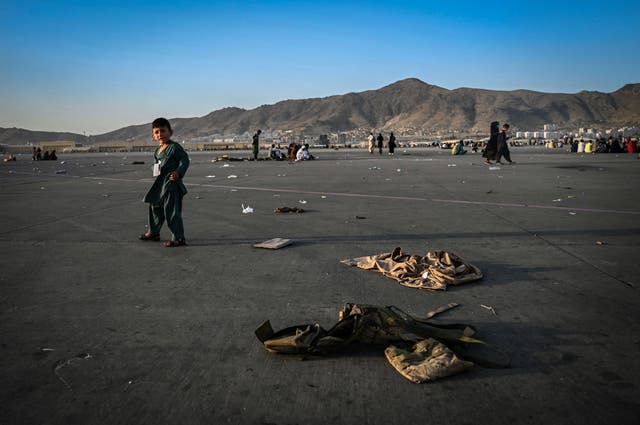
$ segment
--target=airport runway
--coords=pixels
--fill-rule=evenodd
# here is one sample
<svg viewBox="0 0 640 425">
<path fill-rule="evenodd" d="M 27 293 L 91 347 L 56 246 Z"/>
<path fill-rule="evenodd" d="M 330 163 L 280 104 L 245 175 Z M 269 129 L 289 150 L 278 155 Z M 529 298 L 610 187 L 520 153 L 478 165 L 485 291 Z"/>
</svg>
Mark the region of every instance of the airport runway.
<svg viewBox="0 0 640 425">
<path fill-rule="evenodd" d="M 640 160 L 625 154 L 584 155 L 535 147 L 512 148 L 513 164 L 491 170 L 476 153 L 456 158 L 440 148 L 399 150 L 394 158 L 361 150 L 313 151 L 320 159 L 303 163 L 267 161 L 211 162 L 219 153 L 191 153 L 192 164 L 184 180 L 190 192 L 183 202 L 187 247 L 168 249 L 157 243 L 136 240 L 145 229 L 148 206 L 140 201 L 151 184 L 151 153 L 61 154 L 57 162 L 33 162 L 23 154 L 16 163 L 0 163 L 0 254 L 0 344 L 3 366 L 0 375 L 0 424 L 392 424 L 415 423 L 470 424 L 638 424 L 640 416 Z M 512 368 L 488 369 L 477 366 L 460 375 L 423 385 L 409 383 L 388 364 L 381 349 L 356 348 L 334 356 L 301 361 L 301 357 L 267 354 L 252 332 L 267 318 L 275 328 L 314 322 L 330 328 L 345 302 L 393 305 L 418 316 L 453 301 L 462 305 L 437 320 L 473 324 L 480 338 L 511 354 Z M 340 264 L 341 259 L 388 252 L 399 246 L 408 254 L 447 249 L 481 268 L 485 279 L 440 293 L 406 288 L 380 275 Z M 255 249 L 252 244 L 276 237 L 293 239 L 295 244 L 276 251 Z M 272 210 L 284 206 L 305 208 L 305 214 L 276 215 Z M 253 214 L 242 214 L 242 205 L 254 208 Z M 234 157 L 248 156 L 249 152 L 229 152 Z"/>
</svg>

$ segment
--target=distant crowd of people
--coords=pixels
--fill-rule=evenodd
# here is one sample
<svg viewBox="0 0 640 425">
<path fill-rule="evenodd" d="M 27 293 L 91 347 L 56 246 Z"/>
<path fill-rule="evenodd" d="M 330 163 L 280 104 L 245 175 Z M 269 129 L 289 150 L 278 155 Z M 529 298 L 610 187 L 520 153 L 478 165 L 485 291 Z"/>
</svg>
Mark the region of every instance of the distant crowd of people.
<svg viewBox="0 0 640 425">
<path fill-rule="evenodd" d="M 640 151 L 640 141 L 629 138 L 624 138 L 620 139 L 611 136 L 607 139 L 603 138 L 599 138 L 594 141 L 590 140 L 584 141 L 583 139 L 577 140 L 572 137 L 564 139 L 564 143 L 569 144 L 571 152 L 580 153 L 636 153 Z"/>
<path fill-rule="evenodd" d="M 283 149 L 280 145 L 272 144 L 269 153 L 269 158 L 275 160 L 284 160 L 299 161 L 314 160 L 315 156 L 310 153 L 309 148 L 309 144 L 304 144 L 290 143 L 287 148 L 286 155 Z"/>
<path fill-rule="evenodd" d="M 368 150 L 370 154 L 374 153 L 376 146 L 380 155 L 382 155 L 383 151 L 384 143 L 384 136 L 380 132 L 376 138 L 372 131 L 368 137 Z M 388 151 L 388 155 L 394 155 L 394 152 L 397 145 L 396 142 L 396 138 L 393 132 L 391 132 L 387 143 Z"/>
<path fill-rule="evenodd" d="M 32 160 L 36 161 L 45 160 L 57 160 L 56 150 L 52 150 L 50 153 L 47 149 L 43 154 L 40 147 L 34 147 L 32 153 Z"/>
</svg>

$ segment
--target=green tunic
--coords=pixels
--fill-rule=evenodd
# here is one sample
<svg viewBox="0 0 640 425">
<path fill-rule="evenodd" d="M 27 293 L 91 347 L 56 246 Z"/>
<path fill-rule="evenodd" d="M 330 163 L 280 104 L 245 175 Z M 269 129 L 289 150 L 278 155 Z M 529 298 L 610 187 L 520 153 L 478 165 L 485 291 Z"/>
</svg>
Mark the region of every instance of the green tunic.
<svg viewBox="0 0 640 425">
<path fill-rule="evenodd" d="M 157 148 L 154 154 L 155 162 L 160 164 L 160 174 L 144 198 L 144 202 L 149 203 L 149 232 L 158 235 L 165 220 L 172 233 L 172 240 L 184 240 L 184 229 L 181 215 L 182 209 L 182 199 L 187 190 L 182 180 L 189 166 L 189 157 L 182 147 L 171 140 L 167 147 L 161 152 Z M 180 177 L 177 181 L 171 181 L 169 177 L 172 171 L 177 171 Z"/>
<path fill-rule="evenodd" d="M 160 163 L 160 175 L 156 177 L 155 182 L 147 193 L 144 198 L 144 202 L 155 204 L 161 204 L 163 199 L 170 194 L 183 196 L 188 192 L 182 180 L 189 166 L 189 157 L 182 147 L 174 141 L 170 141 L 167 147 L 161 152 L 159 152 L 159 146 L 154 153 L 155 163 Z M 169 174 L 176 170 L 180 175 L 180 179 L 174 182 L 169 179 Z"/>
</svg>

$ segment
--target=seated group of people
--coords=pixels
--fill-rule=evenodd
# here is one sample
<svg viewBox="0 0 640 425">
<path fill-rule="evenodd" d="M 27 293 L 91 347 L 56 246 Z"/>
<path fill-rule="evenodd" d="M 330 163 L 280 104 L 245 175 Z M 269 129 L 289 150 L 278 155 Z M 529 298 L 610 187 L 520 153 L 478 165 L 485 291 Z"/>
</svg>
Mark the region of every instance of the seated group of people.
<svg viewBox="0 0 640 425">
<path fill-rule="evenodd" d="M 622 146 L 618 139 L 610 138 L 607 140 L 603 139 L 597 139 L 595 142 L 590 140 L 586 142 L 582 140 L 578 141 L 574 140 L 570 140 L 571 152 L 583 153 L 633 153 L 638 152 L 637 142 L 631 139 L 627 139 L 622 142 Z"/>
<path fill-rule="evenodd" d="M 287 159 L 295 161 L 312 160 L 316 158 L 309 153 L 309 144 L 300 145 L 293 143 L 288 145 L 287 154 L 284 153 L 279 145 L 273 144 L 272 145 L 269 152 L 269 158 L 276 160 L 283 160 Z"/>
</svg>

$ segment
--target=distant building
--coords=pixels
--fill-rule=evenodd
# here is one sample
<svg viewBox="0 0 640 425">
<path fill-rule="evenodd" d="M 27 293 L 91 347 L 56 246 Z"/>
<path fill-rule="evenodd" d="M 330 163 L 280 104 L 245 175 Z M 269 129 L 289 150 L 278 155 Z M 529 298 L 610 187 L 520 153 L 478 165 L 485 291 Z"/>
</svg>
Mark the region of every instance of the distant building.
<svg viewBox="0 0 640 425">
<path fill-rule="evenodd" d="M 49 141 L 47 142 L 40 142 L 38 146 L 44 151 L 49 151 L 56 150 L 58 153 L 66 149 L 70 149 L 80 147 L 82 147 L 82 145 L 78 143 L 71 141 Z"/>
</svg>

